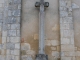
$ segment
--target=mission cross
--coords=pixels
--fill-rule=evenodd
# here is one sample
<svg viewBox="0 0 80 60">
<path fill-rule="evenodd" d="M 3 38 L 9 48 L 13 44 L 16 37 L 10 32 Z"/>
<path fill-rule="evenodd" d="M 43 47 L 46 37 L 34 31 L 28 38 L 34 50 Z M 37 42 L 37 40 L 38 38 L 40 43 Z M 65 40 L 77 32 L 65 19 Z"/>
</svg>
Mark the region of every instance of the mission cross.
<svg viewBox="0 0 80 60">
<path fill-rule="evenodd" d="M 48 2 L 44 2 L 44 0 L 40 0 L 40 2 L 36 2 L 35 7 L 39 7 L 40 12 L 39 13 L 39 54 L 36 55 L 36 60 L 48 60 L 48 57 L 45 53 L 45 27 L 44 29 L 45 22 L 45 18 L 44 20 L 45 16 L 44 18 L 45 13 L 44 15 L 45 12 L 44 11 L 45 7 L 48 7 L 49 5 L 49 3 Z"/>
</svg>

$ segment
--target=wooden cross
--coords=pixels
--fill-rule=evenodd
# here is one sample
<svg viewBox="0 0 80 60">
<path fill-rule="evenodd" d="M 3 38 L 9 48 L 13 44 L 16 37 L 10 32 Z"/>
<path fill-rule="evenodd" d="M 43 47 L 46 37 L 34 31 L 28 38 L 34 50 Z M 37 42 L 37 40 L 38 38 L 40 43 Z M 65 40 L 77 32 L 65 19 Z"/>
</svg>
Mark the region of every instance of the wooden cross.
<svg viewBox="0 0 80 60">
<path fill-rule="evenodd" d="M 40 8 L 39 17 L 39 53 L 36 58 L 38 59 L 36 60 L 44 60 L 45 57 L 45 60 L 47 60 L 47 55 L 45 55 L 45 50 L 44 52 L 45 48 L 45 44 L 44 46 L 45 40 L 45 35 L 44 37 L 45 33 L 44 26 L 44 19 L 45 21 L 44 16 L 44 12 L 45 14 L 44 10 L 46 6 L 47 8 L 49 5 L 49 3 L 48 2 L 44 2 L 44 0 L 40 0 L 40 2 L 36 2 L 35 7 L 39 7 Z"/>
</svg>

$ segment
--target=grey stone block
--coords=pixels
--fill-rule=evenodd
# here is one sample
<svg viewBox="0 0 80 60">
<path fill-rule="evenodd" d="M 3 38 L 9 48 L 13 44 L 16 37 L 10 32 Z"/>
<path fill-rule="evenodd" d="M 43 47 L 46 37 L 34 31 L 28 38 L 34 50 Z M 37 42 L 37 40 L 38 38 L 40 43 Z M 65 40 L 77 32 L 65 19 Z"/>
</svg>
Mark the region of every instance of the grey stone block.
<svg viewBox="0 0 80 60">
<path fill-rule="evenodd" d="M 3 15 L 4 14 L 0 13 L 0 19 L 3 19 Z"/>
<path fill-rule="evenodd" d="M 8 36 L 16 36 L 16 30 L 8 30 Z"/>
<path fill-rule="evenodd" d="M 16 18 L 14 17 L 8 17 L 7 22 L 8 23 L 12 24 L 16 23 Z"/>
<path fill-rule="evenodd" d="M 20 29 L 20 24 L 11 24 L 11 29 Z"/>
<path fill-rule="evenodd" d="M 6 48 L 12 50 L 16 49 L 15 48 L 15 44 L 13 43 L 7 43 Z"/>
<path fill-rule="evenodd" d="M 20 4 L 21 2 L 21 0 L 14 0 L 14 4 Z"/>
<path fill-rule="evenodd" d="M 66 11 L 60 11 L 60 17 L 67 17 L 68 16 L 68 12 Z"/>
<path fill-rule="evenodd" d="M 20 30 L 17 30 L 17 36 L 20 37 Z"/>
<path fill-rule="evenodd" d="M 13 12 L 13 16 L 20 16 L 20 10 L 14 10 Z"/>
</svg>

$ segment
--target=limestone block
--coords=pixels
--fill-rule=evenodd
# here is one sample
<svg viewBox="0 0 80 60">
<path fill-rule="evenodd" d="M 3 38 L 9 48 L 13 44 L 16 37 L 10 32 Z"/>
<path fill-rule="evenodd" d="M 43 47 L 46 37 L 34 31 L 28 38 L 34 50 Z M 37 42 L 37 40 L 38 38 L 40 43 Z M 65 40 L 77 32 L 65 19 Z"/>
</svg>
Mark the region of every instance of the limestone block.
<svg viewBox="0 0 80 60">
<path fill-rule="evenodd" d="M 62 44 L 70 44 L 70 39 L 68 38 L 62 38 L 61 43 Z"/>
<path fill-rule="evenodd" d="M 52 56 L 57 57 L 61 56 L 60 55 L 60 53 L 56 51 L 52 51 Z"/>
<path fill-rule="evenodd" d="M 71 41 L 70 44 L 74 44 L 74 37 L 71 37 Z"/>
<path fill-rule="evenodd" d="M 64 0 L 60 0 L 62 1 L 58 1 L 60 2 L 60 6 L 65 7 L 66 6 L 66 2 Z"/>
<path fill-rule="evenodd" d="M 12 16 L 12 11 L 10 10 L 8 10 L 8 16 Z"/>
<path fill-rule="evenodd" d="M 13 54 L 14 56 L 14 50 L 10 50 L 12 56 Z"/>
<path fill-rule="evenodd" d="M 27 55 L 26 52 L 26 50 L 21 50 L 21 54 L 22 56 Z"/>
<path fill-rule="evenodd" d="M 11 23 L 12 24 L 16 23 L 16 18 L 14 17 L 8 17 L 7 22 L 7 23 Z"/>
<path fill-rule="evenodd" d="M 16 4 L 20 4 L 21 2 L 21 0 L 14 0 L 15 5 Z"/>
<path fill-rule="evenodd" d="M 20 10 L 14 10 L 13 13 L 14 16 L 20 16 Z"/>
<path fill-rule="evenodd" d="M 20 49 L 20 43 L 15 43 L 15 49 Z"/>
<path fill-rule="evenodd" d="M 2 49 L 6 49 L 6 43 L 5 43 L 3 44 L 2 45 Z"/>
<path fill-rule="evenodd" d="M 20 37 L 10 37 L 10 42 L 15 43 L 16 43 L 20 42 Z"/>
<path fill-rule="evenodd" d="M 76 60 L 76 58 L 74 57 L 72 57 L 72 60 Z"/>
<path fill-rule="evenodd" d="M 15 60 L 20 60 L 20 56 L 15 56 Z"/>
<path fill-rule="evenodd" d="M 8 30 L 8 36 L 16 36 L 16 30 Z"/>
<path fill-rule="evenodd" d="M 61 51 L 74 51 L 74 45 L 61 45 Z M 65 47 L 66 47 L 66 48 L 65 49 Z"/>
<path fill-rule="evenodd" d="M 20 55 L 20 50 L 16 50 L 15 48 L 14 53 L 14 55 Z"/>
<path fill-rule="evenodd" d="M 75 51 L 71 51 L 73 52 L 65 52 L 65 56 L 75 56 Z"/>
<path fill-rule="evenodd" d="M 20 29 L 20 24 L 11 24 L 11 29 Z"/>
<path fill-rule="evenodd" d="M 0 8 L 3 7 L 3 4 L 0 3 Z"/>
<path fill-rule="evenodd" d="M 60 49 L 60 46 L 57 46 L 57 50 L 59 53 Z"/>
<path fill-rule="evenodd" d="M 71 7 L 72 5 L 71 1 L 67 1 L 67 8 Z"/>
<path fill-rule="evenodd" d="M 51 45 L 54 46 L 58 46 L 59 45 L 59 41 L 57 40 L 51 40 Z"/>
<path fill-rule="evenodd" d="M 60 11 L 60 17 L 67 17 L 68 16 L 68 12 L 66 11 Z"/>
<path fill-rule="evenodd" d="M 8 48 L 6 51 L 7 56 L 8 55 L 12 54 L 11 53 L 11 52 Z"/>
<path fill-rule="evenodd" d="M 3 37 L 7 37 L 7 31 L 2 31 L 2 35 Z"/>
<path fill-rule="evenodd" d="M 26 50 L 26 51 L 31 49 L 30 44 L 28 43 L 21 43 L 21 50 Z"/>
<path fill-rule="evenodd" d="M 21 9 L 21 4 L 18 4 L 18 9 Z"/>
<path fill-rule="evenodd" d="M 80 56 L 80 51 L 77 51 L 75 52 L 76 56 Z"/>
<path fill-rule="evenodd" d="M 57 47 L 55 46 L 56 47 L 51 47 L 51 50 L 55 51 L 56 49 L 57 51 Z"/>
<path fill-rule="evenodd" d="M 61 60 L 72 60 L 72 57 L 61 57 Z"/>
<path fill-rule="evenodd" d="M 77 58 L 76 56 L 76 60 L 80 60 L 80 59 L 79 55 Z"/>
<path fill-rule="evenodd" d="M 38 34 L 34 34 L 34 40 L 38 40 L 39 38 Z"/>
<path fill-rule="evenodd" d="M 15 48 L 15 44 L 13 43 L 7 43 L 7 44 L 6 48 L 9 49 L 14 50 Z"/>
<path fill-rule="evenodd" d="M 2 48 L 2 44 L 0 44 L 0 51 Z"/>
<path fill-rule="evenodd" d="M 8 24 L 7 29 L 10 29 L 11 28 L 10 24 Z"/>
<path fill-rule="evenodd" d="M 45 45 L 47 46 L 51 46 L 51 40 L 45 40 Z"/>
<path fill-rule="evenodd" d="M 61 53 L 61 57 L 66 55 L 64 53 L 64 52 L 61 51 L 60 55 Z"/>
<path fill-rule="evenodd" d="M 7 55 L 6 58 L 8 60 L 15 60 L 15 56 L 13 55 Z"/>
<path fill-rule="evenodd" d="M 34 56 L 35 55 L 35 51 L 31 50 L 27 50 L 26 52 L 29 56 L 30 55 Z"/>
<path fill-rule="evenodd" d="M 20 30 L 17 30 L 17 36 L 20 37 Z"/>
<path fill-rule="evenodd" d="M 3 19 L 3 15 L 4 14 L 0 13 L 0 19 Z"/>
<path fill-rule="evenodd" d="M 7 41 L 6 37 L 2 37 L 2 43 L 6 43 L 6 39 Z"/>
<path fill-rule="evenodd" d="M 77 50 L 80 51 L 80 48 L 78 46 Z"/>
<path fill-rule="evenodd" d="M 7 37 L 7 42 L 10 42 L 10 37 Z"/>
<path fill-rule="evenodd" d="M 64 22 L 65 23 L 73 23 L 73 21 L 72 17 L 65 17 L 63 18 Z"/>
<path fill-rule="evenodd" d="M 68 24 L 63 24 L 63 29 L 70 29 L 70 25 Z"/>
<path fill-rule="evenodd" d="M 0 44 L 2 44 L 2 37 L 0 37 Z"/>
<path fill-rule="evenodd" d="M 5 55 L 6 54 L 6 50 L 2 49 L 1 52 L 2 55 Z"/>
</svg>

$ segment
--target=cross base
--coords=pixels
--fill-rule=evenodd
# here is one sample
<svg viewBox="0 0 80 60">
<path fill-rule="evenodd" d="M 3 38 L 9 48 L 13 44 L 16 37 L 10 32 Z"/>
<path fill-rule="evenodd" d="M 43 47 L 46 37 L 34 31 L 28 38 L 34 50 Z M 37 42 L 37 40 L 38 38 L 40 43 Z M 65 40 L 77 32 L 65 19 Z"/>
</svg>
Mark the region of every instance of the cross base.
<svg viewBox="0 0 80 60">
<path fill-rule="evenodd" d="M 48 55 L 43 54 L 40 54 L 36 55 L 36 60 L 48 60 Z"/>
</svg>

